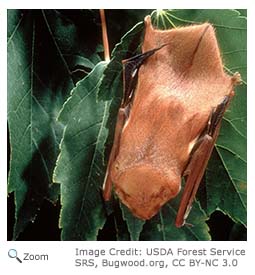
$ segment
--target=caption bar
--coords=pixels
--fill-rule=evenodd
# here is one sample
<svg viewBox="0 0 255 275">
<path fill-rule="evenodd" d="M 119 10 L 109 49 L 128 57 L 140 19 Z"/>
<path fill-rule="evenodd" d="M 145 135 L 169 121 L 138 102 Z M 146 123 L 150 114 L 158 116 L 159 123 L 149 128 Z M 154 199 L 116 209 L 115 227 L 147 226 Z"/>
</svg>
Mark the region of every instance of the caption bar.
<svg viewBox="0 0 255 275">
<path fill-rule="evenodd" d="M 163 248 L 157 247 L 140 249 L 134 248 L 118 249 L 114 247 L 106 249 L 91 249 L 75 248 L 75 267 L 92 268 L 113 268 L 115 269 L 129 267 L 150 267 L 162 269 L 162 268 L 191 267 L 237 267 L 245 256 L 246 254 L 245 249 L 238 249 L 234 248 L 230 249 L 209 248 L 193 249 L 185 249 L 180 247 L 176 248 Z"/>
</svg>

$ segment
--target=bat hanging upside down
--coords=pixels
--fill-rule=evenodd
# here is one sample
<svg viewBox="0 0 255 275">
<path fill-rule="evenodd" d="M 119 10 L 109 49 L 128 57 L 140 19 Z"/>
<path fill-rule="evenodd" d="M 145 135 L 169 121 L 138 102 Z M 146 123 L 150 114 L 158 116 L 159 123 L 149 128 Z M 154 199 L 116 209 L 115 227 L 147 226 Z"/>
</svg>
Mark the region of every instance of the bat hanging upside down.
<svg viewBox="0 0 255 275">
<path fill-rule="evenodd" d="M 145 17 L 145 31 L 141 54 L 123 61 L 124 95 L 118 114 L 113 145 L 109 159 L 103 190 L 104 200 L 110 200 L 112 184 L 118 197 L 131 211 L 136 217 L 146 220 L 154 216 L 166 202 L 177 196 L 181 186 L 181 178 L 185 177 L 186 182 L 175 223 L 177 227 L 181 227 L 185 222 L 219 133 L 222 118 L 234 94 L 233 87 L 241 81 L 238 73 L 231 77 L 224 72 L 219 49 L 213 27 L 208 23 L 168 30 L 159 30 L 153 28 L 150 17 Z"/>
</svg>

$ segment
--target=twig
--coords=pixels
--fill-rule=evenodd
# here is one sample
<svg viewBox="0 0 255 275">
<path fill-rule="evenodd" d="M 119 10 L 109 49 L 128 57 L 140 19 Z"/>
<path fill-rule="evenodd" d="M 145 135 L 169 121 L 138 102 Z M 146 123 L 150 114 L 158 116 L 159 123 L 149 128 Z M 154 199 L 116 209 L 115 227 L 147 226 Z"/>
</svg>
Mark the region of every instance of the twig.
<svg viewBox="0 0 255 275">
<path fill-rule="evenodd" d="M 104 55 L 105 61 L 109 61 L 110 60 L 109 47 L 107 31 L 105 16 L 105 14 L 104 9 L 100 9 L 100 15 L 102 27 L 102 35 L 104 51 Z"/>
</svg>

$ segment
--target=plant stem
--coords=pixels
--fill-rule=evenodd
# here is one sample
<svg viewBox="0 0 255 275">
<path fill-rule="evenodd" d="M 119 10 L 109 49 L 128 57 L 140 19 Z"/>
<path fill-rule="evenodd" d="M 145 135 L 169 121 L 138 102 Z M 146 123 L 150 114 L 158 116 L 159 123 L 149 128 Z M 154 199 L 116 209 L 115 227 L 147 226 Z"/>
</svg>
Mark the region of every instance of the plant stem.
<svg viewBox="0 0 255 275">
<path fill-rule="evenodd" d="M 105 14 L 104 9 L 100 9 L 100 15 L 102 27 L 102 35 L 104 51 L 104 55 L 105 61 L 109 61 L 110 60 L 109 47 L 107 31 L 106 21 L 105 18 Z"/>
</svg>

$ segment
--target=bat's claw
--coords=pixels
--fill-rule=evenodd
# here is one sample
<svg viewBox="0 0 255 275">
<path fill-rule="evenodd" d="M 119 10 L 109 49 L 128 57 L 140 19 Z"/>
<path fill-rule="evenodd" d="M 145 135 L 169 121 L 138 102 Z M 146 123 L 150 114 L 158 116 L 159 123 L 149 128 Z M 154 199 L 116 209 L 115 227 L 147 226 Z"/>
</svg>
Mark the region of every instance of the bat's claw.
<svg viewBox="0 0 255 275">
<path fill-rule="evenodd" d="M 242 84 L 242 79 L 240 73 L 237 72 L 236 71 L 232 77 L 232 82 L 234 86 Z"/>
</svg>

